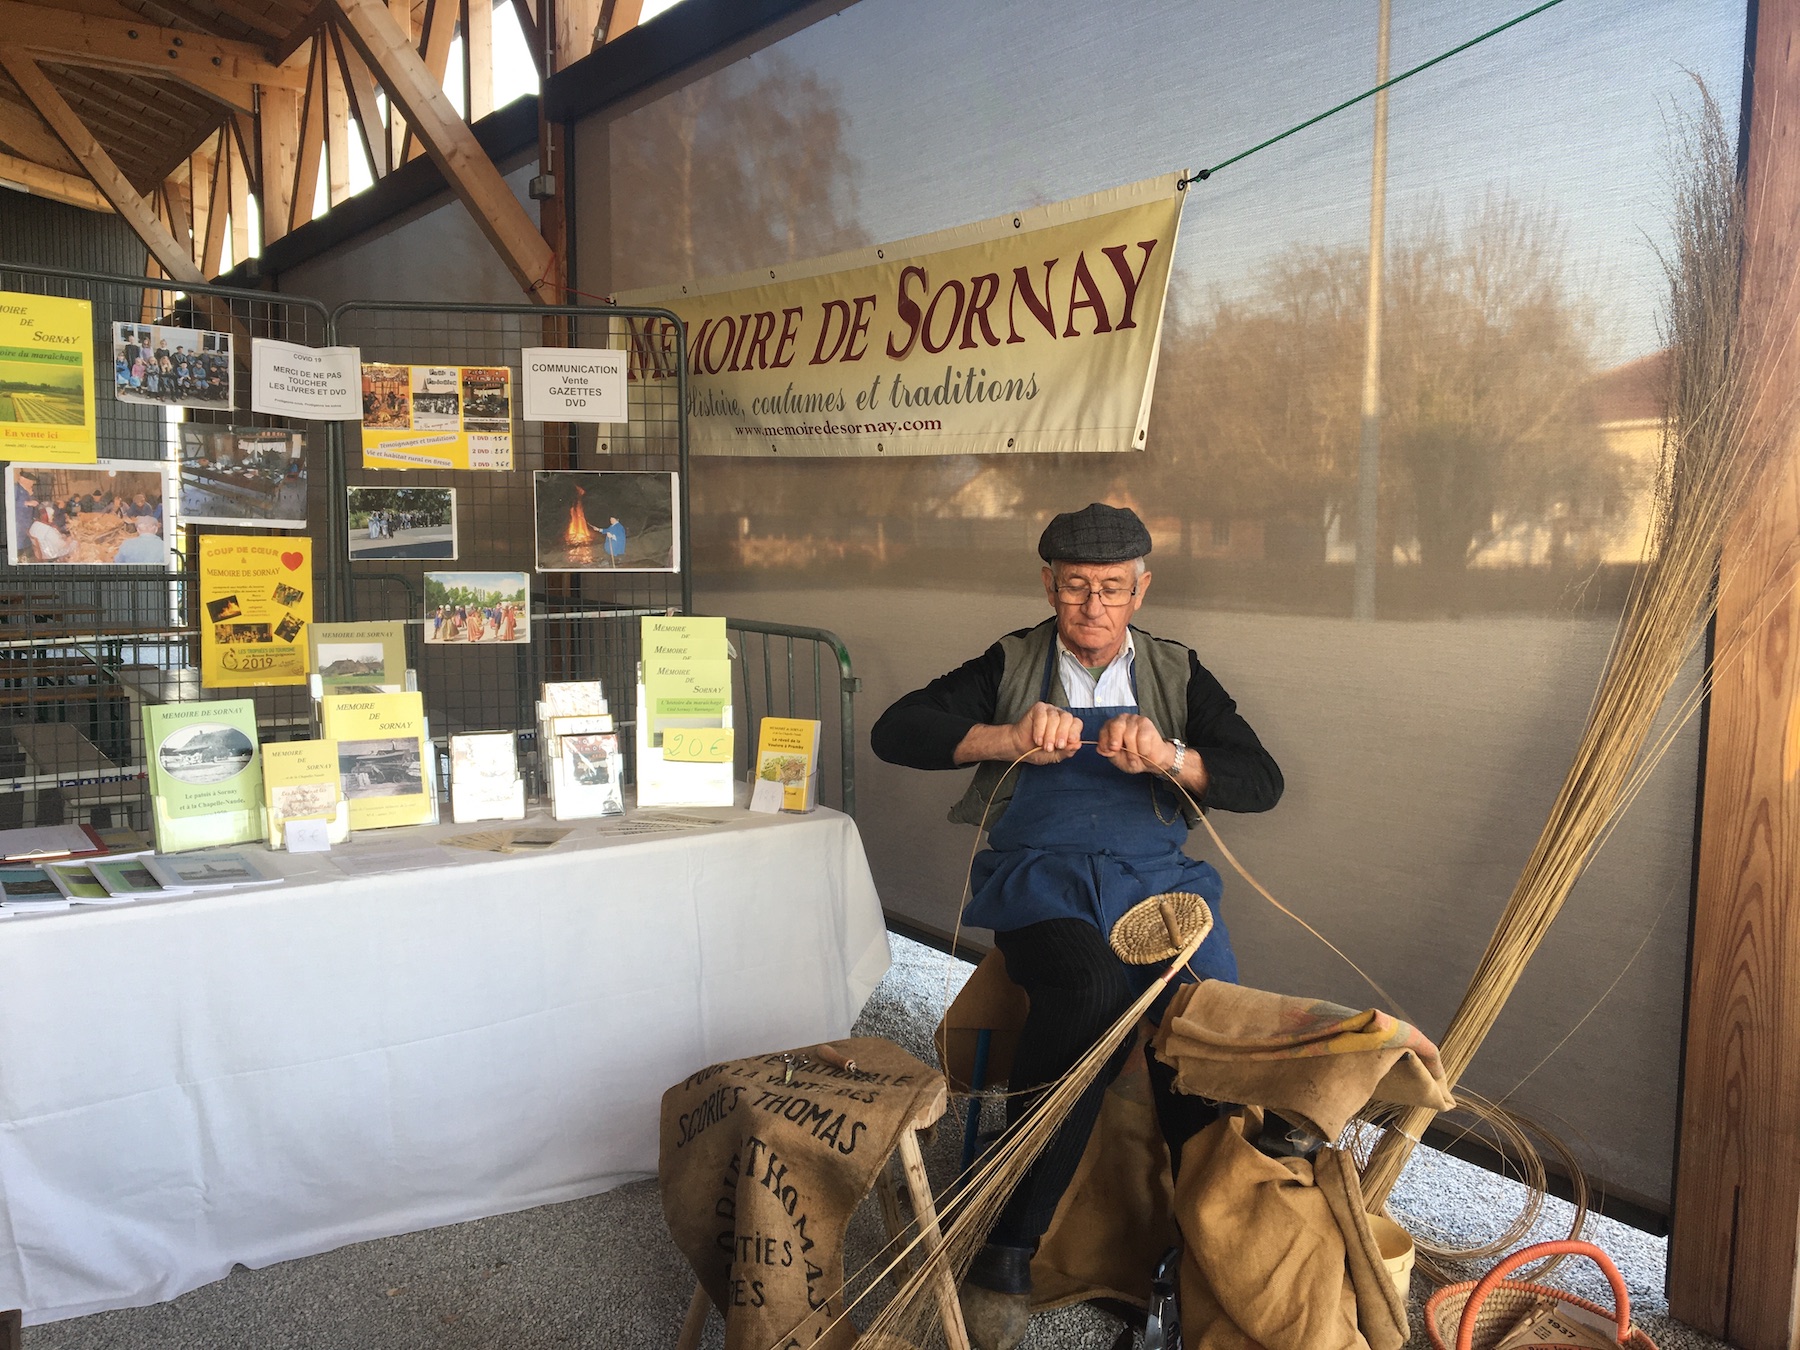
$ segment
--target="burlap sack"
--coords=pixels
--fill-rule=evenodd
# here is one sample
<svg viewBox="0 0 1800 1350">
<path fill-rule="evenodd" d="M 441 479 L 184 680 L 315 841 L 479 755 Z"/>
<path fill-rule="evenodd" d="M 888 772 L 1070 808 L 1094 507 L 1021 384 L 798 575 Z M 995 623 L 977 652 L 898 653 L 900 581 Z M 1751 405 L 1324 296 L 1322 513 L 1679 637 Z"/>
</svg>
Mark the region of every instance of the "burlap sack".
<svg viewBox="0 0 1800 1350">
<path fill-rule="evenodd" d="M 659 1176 L 665 1218 L 672 1236 L 710 1297 L 726 1316 L 726 1350 L 766 1350 L 769 1346 L 849 1347 L 856 1333 L 848 1318 L 827 1334 L 826 1329 L 842 1311 L 844 1229 L 909 1123 L 942 1107 L 943 1076 L 887 1040 L 863 1038 L 832 1043 L 832 1048 L 856 1062 L 855 1073 L 827 1066 L 808 1048 L 790 1052 L 799 1064 L 786 1084 L 781 1053 L 712 1066 L 668 1090 L 662 1100 Z"/>
<path fill-rule="evenodd" d="M 1140 1046 L 1110 1086 L 1076 1174 L 1059 1205 L 1032 1263 L 1033 1308 L 1050 1308 L 1100 1297 L 1110 1297 L 1141 1306 L 1147 1305 L 1154 1268 L 1177 1237 L 1168 1154 L 1157 1123 L 1144 1055 Z"/>
<path fill-rule="evenodd" d="M 1334 1150 L 1321 1150 L 1316 1161 L 1265 1157 L 1249 1142 L 1261 1128 L 1261 1112 L 1249 1109 L 1225 1116 L 1187 1142 L 1175 1205 L 1184 1245 L 1180 1295 L 1183 1341 L 1188 1350 L 1399 1350 L 1409 1338 L 1404 1305 L 1385 1273 L 1366 1219 L 1353 1165 Z"/>
<path fill-rule="evenodd" d="M 1435 1045 L 1414 1027 L 1375 1009 L 1359 1012 L 1322 1001 L 1290 997 L 1216 981 L 1205 981 L 1178 989 L 1154 1042 L 1155 1053 L 1178 1069 L 1178 1088 L 1210 1099 L 1265 1107 L 1291 1120 L 1311 1122 L 1323 1139 L 1336 1141 L 1349 1120 L 1371 1100 L 1447 1111 L 1453 1106 Z"/>
</svg>

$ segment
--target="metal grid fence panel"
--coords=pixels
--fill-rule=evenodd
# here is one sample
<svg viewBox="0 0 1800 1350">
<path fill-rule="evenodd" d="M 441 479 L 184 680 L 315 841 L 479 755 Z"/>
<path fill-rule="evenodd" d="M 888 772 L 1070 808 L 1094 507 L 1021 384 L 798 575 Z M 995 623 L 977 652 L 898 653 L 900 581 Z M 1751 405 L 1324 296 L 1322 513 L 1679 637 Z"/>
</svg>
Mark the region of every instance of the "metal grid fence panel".
<svg viewBox="0 0 1800 1350">
<path fill-rule="evenodd" d="M 506 367 L 512 372 L 512 471 L 372 468 L 364 464 L 359 427 L 342 426 L 342 477 L 348 489 L 449 488 L 455 493 L 456 559 L 402 557 L 405 547 L 364 549 L 355 515 L 348 516 L 340 566 L 349 619 L 404 620 L 434 739 L 462 731 L 534 727 L 538 687 L 544 680 L 602 680 L 626 746 L 633 740 L 640 617 L 691 609 L 687 521 L 686 391 L 679 322 L 665 311 L 351 302 L 332 314 L 332 341 L 359 347 L 365 364 Z M 555 471 L 674 473 L 675 571 L 644 571 L 604 566 L 597 544 L 590 552 L 595 571 L 540 567 L 540 547 L 557 542 L 537 511 L 538 474 Z M 633 324 L 669 324 L 674 358 L 634 367 L 625 424 L 528 423 L 520 417 L 522 347 L 627 347 Z M 530 590 L 530 643 L 446 641 L 427 616 L 427 572 L 525 573 Z"/>
<path fill-rule="evenodd" d="M 184 502 L 164 499 L 162 518 L 172 560 L 166 573 L 151 566 L 49 563 L 27 539 L 25 492 L 8 503 L 14 541 L 0 569 L 0 827 L 71 822 L 148 826 L 140 712 L 147 702 L 251 697 L 264 740 L 306 734 L 311 708 L 303 686 L 245 691 L 203 689 L 198 682 L 197 530 L 182 523 Z M 325 424 L 295 423 L 249 413 L 250 340 L 255 336 L 317 346 L 325 342 L 328 318 L 322 305 L 293 297 L 200 285 L 176 290 L 166 283 L 0 262 L 0 291 L 81 299 L 91 304 L 96 371 L 95 409 L 99 459 L 161 466 L 175 455 L 182 426 L 277 427 L 305 432 L 305 511 L 312 529 L 277 532 L 318 534 L 333 527 Z M 115 394 L 113 324 L 232 333 L 236 389 L 230 412 L 123 401 Z M 32 477 L 32 495 L 65 524 L 85 505 L 101 526 L 125 487 L 147 483 L 91 466 L 58 465 Z M 208 526 L 208 532 L 268 532 L 265 526 Z M 330 617 L 333 598 L 315 595 L 315 615 Z"/>
</svg>

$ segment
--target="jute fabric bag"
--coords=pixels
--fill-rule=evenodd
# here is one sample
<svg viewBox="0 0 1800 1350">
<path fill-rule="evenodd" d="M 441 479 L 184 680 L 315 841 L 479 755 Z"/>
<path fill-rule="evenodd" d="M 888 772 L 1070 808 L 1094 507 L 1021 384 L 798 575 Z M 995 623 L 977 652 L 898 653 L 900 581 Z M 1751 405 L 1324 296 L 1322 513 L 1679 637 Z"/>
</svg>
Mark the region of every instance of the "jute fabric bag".
<svg viewBox="0 0 1800 1350">
<path fill-rule="evenodd" d="M 1178 989 L 1154 1042 L 1155 1053 L 1178 1070 L 1178 1089 L 1215 1100 L 1261 1106 L 1292 1120 L 1312 1123 L 1321 1137 L 1336 1141 L 1350 1119 L 1371 1100 L 1448 1111 L 1454 1106 L 1435 1045 L 1414 1027 L 1378 1010 L 1357 1011 L 1318 1000 L 1297 998 L 1215 981 L 1205 981 Z"/>
<path fill-rule="evenodd" d="M 1249 1107 L 1221 1118 L 1187 1143 L 1176 1194 L 1176 1211 L 1184 1239 L 1180 1300 L 1183 1341 L 1188 1350 L 1399 1350 L 1409 1340 L 1405 1305 L 1386 1272 L 1366 1218 L 1353 1164 L 1335 1149 L 1321 1149 L 1313 1160 L 1265 1157 L 1250 1142 L 1261 1129 L 1261 1113 Z"/>
<path fill-rule="evenodd" d="M 854 1071 L 831 1066 L 814 1047 L 713 1065 L 668 1090 L 662 1100 L 659 1175 L 663 1208 L 670 1232 L 714 1304 L 726 1315 L 726 1350 L 764 1350 L 773 1345 L 848 1347 L 856 1336 L 848 1318 L 822 1340 L 818 1334 L 842 1312 L 843 1231 L 909 1122 L 941 1089 L 941 1075 L 889 1041 L 873 1038 L 831 1042 L 831 1049 L 854 1062 Z"/>
</svg>

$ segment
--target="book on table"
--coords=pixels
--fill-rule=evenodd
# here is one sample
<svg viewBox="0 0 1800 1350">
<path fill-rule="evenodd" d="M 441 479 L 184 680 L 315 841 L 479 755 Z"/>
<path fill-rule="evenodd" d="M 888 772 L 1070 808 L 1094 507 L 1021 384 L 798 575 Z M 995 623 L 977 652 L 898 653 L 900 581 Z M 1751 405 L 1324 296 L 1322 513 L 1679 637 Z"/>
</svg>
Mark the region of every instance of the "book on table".
<svg viewBox="0 0 1800 1350">
<path fill-rule="evenodd" d="M 286 846 L 286 823 L 297 819 L 325 821 L 328 842 L 335 845 L 348 839 L 350 828 L 349 806 L 341 791 L 337 742 L 329 740 L 302 740 L 270 743 L 263 745 L 265 806 L 267 811 L 269 847 L 277 850 Z"/>
<path fill-rule="evenodd" d="M 0 862 L 31 862 L 50 859 L 101 855 L 108 851 L 108 846 L 100 832 L 92 826 L 75 824 L 0 830 Z"/>
<path fill-rule="evenodd" d="M 0 907 L 17 911 L 67 909 L 71 901 L 54 882 L 43 867 L 34 865 L 8 864 L 0 866 Z"/>
<path fill-rule="evenodd" d="M 94 875 L 89 860 L 48 862 L 41 865 L 57 887 L 69 901 L 79 904 L 116 904 L 133 897 L 117 897 L 107 890 Z"/>
<path fill-rule="evenodd" d="M 153 855 L 141 860 L 145 869 L 166 890 L 204 891 L 275 884 L 282 878 L 265 873 L 249 856 L 236 852 L 210 852 L 178 856 Z"/>
<path fill-rule="evenodd" d="M 429 823 L 435 819 L 435 763 L 428 741 L 422 696 L 416 692 L 346 696 L 327 695 L 322 702 L 324 738 L 337 741 L 340 788 L 349 805 L 349 819 L 352 830 Z"/>
<path fill-rule="evenodd" d="M 166 887 L 148 870 L 142 857 L 121 860 L 95 859 L 88 864 L 92 876 L 113 896 L 120 899 L 134 899 L 186 894 L 188 889 Z"/>
<path fill-rule="evenodd" d="M 263 840 L 267 830 L 254 704 L 248 699 L 145 706 L 143 713 L 146 758 L 157 847 L 164 853 Z"/>
<path fill-rule="evenodd" d="M 601 680 L 546 682 L 542 685 L 539 712 L 540 719 L 549 717 L 605 715 L 610 711 Z"/>
<path fill-rule="evenodd" d="M 405 624 L 399 621 L 356 623 L 315 623 L 309 627 L 313 696 L 405 692 L 406 685 Z"/>
<path fill-rule="evenodd" d="M 766 717 L 761 721 L 755 770 L 756 782 L 779 784 L 782 812 L 805 813 L 815 810 L 818 803 L 820 720 Z"/>
<path fill-rule="evenodd" d="M 623 814 L 622 767 L 619 739 L 615 732 L 589 735 L 564 735 L 556 739 L 555 757 L 551 767 L 550 784 L 553 815 L 560 821 Z"/>
<path fill-rule="evenodd" d="M 512 820 L 522 819 L 525 813 L 525 789 L 518 765 L 516 735 L 509 731 L 453 734 L 449 737 L 452 819 L 457 824 L 489 819 Z"/>
</svg>

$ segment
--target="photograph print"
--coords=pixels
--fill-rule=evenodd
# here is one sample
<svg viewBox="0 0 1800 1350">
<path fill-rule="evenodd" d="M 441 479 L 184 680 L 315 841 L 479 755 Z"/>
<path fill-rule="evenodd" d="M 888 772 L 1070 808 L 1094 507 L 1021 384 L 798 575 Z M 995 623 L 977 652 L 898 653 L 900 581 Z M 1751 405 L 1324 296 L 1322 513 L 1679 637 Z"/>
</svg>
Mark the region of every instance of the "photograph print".
<svg viewBox="0 0 1800 1350">
<path fill-rule="evenodd" d="M 27 566 L 114 565 L 168 566 L 168 551 L 164 535 L 164 507 L 168 478 L 164 466 L 155 461 L 103 460 L 87 466 L 8 464 L 5 477 L 8 511 L 8 556 L 16 565 Z"/>
<path fill-rule="evenodd" d="M 348 555 L 352 561 L 401 559 L 454 560 L 458 557 L 455 490 L 450 488 L 385 488 L 354 486 L 346 488 L 349 529 Z"/>
<path fill-rule="evenodd" d="M 423 641 L 428 644 L 470 646 L 528 643 L 530 639 L 529 574 L 522 572 L 426 572 Z"/>
<path fill-rule="evenodd" d="M 420 795 L 424 790 L 420 740 L 415 737 L 340 741 L 338 747 L 341 790 L 346 799 L 402 795 Z"/>
<path fill-rule="evenodd" d="M 233 408 L 235 375 L 231 334 L 223 332 L 152 324 L 114 323 L 113 332 L 115 394 L 119 401 L 230 412 Z"/>
<path fill-rule="evenodd" d="M 305 529 L 307 492 L 306 439 L 302 432 L 268 428 L 203 426 L 185 423 L 181 429 L 181 517 L 186 524 L 253 525 L 279 529 Z"/>
<path fill-rule="evenodd" d="M 536 558 L 538 571 L 596 571 L 672 572 L 679 569 L 679 544 L 676 505 L 678 484 L 676 473 L 656 472 L 550 470 L 535 473 Z"/>
</svg>

